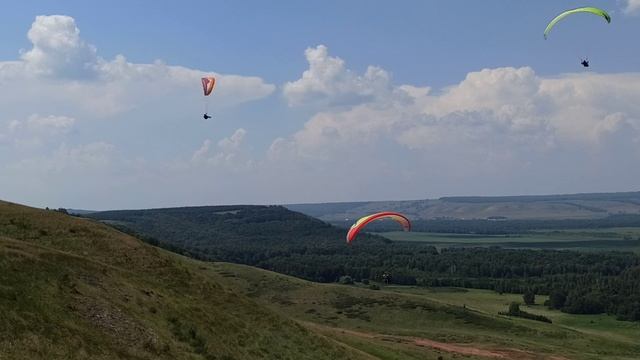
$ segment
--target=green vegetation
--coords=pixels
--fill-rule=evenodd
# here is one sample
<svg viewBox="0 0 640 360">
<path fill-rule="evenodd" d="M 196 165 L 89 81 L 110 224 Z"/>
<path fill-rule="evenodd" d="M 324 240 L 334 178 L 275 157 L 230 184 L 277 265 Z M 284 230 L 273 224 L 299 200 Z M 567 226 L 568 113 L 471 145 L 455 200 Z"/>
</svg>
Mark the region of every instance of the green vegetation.
<svg viewBox="0 0 640 360">
<path fill-rule="evenodd" d="M 535 234 L 541 230 L 564 230 L 568 229 L 593 230 L 616 228 L 640 227 L 640 214 L 626 214 L 624 215 L 613 215 L 596 219 L 568 219 L 546 220 L 494 220 L 482 219 L 462 220 L 456 219 L 412 220 L 412 231 L 418 232 L 469 235 L 508 235 L 513 234 L 526 235 Z M 390 223 L 379 222 L 368 227 L 368 231 L 396 231 L 397 227 Z M 332 224 L 342 227 L 347 227 L 351 225 L 349 221 L 333 221 Z"/>
<path fill-rule="evenodd" d="M 520 304 L 516 302 L 512 302 L 509 306 L 508 311 L 499 313 L 500 315 L 504 315 L 509 316 L 518 317 L 526 319 L 549 323 L 553 322 L 550 319 L 542 315 L 537 315 L 529 313 L 520 309 Z"/>
<path fill-rule="evenodd" d="M 589 333 L 603 338 L 614 339 L 629 343 L 637 344 L 637 340 L 640 336 L 640 322 L 627 322 L 617 321 L 614 316 L 604 315 L 580 315 L 570 314 L 548 309 L 540 304 L 547 301 L 548 297 L 544 296 L 536 296 L 537 305 L 525 306 L 526 311 L 535 314 L 544 316 L 552 320 L 553 324 L 582 333 Z M 454 305 L 489 314 L 495 314 L 502 311 L 512 303 L 521 301 L 522 297 L 520 294 L 500 294 L 493 291 L 483 290 L 452 288 L 429 288 L 398 286 L 387 286 L 384 290 L 405 294 L 415 295 L 430 300 Z"/>
<path fill-rule="evenodd" d="M 349 285 L 319 284 L 241 265 L 217 263 L 210 265 L 210 275 L 222 277 L 221 281 L 268 307 L 299 322 L 309 329 L 320 332 L 330 338 L 382 359 L 417 359 L 458 358 L 471 349 L 477 350 L 479 358 L 494 357 L 532 359 L 543 359 L 562 356 L 572 359 L 608 359 L 635 358 L 640 351 L 637 339 L 640 335 L 640 324 L 616 321 L 613 317 L 604 315 L 571 315 L 548 309 L 539 305 L 524 307 L 523 311 L 551 319 L 554 323 L 548 323 L 498 315 L 509 304 L 522 298 L 522 294 L 498 294 L 492 291 L 451 288 L 433 288 L 379 285 L 383 290 L 371 291 L 363 284 Z"/>
<path fill-rule="evenodd" d="M 0 202 L 0 359 L 7 359 L 308 359 L 365 358 L 365 356 L 319 336 L 298 324 L 230 289 L 206 273 L 206 264 L 163 251 L 94 221 L 72 217 L 56 211 L 46 211 Z"/>
<path fill-rule="evenodd" d="M 499 292 L 520 293 L 530 290 L 538 294 L 551 295 L 563 301 L 548 304 L 553 308 L 572 313 L 586 314 L 613 313 L 620 319 L 640 321 L 640 302 L 636 301 L 640 294 L 640 257 L 632 253 L 610 252 L 581 253 L 565 251 L 510 250 L 495 247 L 449 248 L 438 249 L 422 242 L 393 242 L 378 236 L 363 234 L 350 246 L 344 244 L 344 231 L 317 220 L 278 206 L 226 206 L 103 212 L 88 215 L 109 222 L 140 236 L 150 242 L 201 259 L 246 264 L 318 282 L 337 282 L 346 275 L 355 281 L 367 279 L 383 282 L 383 274 L 390 274 L 389 282 L 394 284 L 489 289 Z"/>
<path fill-rule="evenodd" d="M 503 248 L 522 249 L 551 249 L 562 250 L 567 249 L 585 251 L 629 251 L 640 252 L 640 228 L 630 227 L 632 228 L 582 229 L 556 230 L 543 230 L 521 233 L 497 235 L 473 234 L 440 233 L 406 232 L 400 231 L 377 233 L 394 241 L 405 241 L 420 242 L 440 248 L 449 247 L 481 247 L 499 246 Z"/>
</svg>

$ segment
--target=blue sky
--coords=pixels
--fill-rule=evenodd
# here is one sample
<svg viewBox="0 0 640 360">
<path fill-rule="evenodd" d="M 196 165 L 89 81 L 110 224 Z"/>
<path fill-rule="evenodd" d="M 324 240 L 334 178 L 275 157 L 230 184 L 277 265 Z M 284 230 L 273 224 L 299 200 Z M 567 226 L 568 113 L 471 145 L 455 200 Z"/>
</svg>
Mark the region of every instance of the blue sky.
<svg viewBox="0 0 640 360">
<path fill-rule="evenodd" d="M 578 15 L 559 24 L 546 42 L 541 35 L 547 22 L 560 11 L 586 4 L 575 1 L 328 1 L 320 2 L 280 1 L 272 3 L 254 1 L 126 2 L 51 1 L 14 3 L 0 14 L 0 32 L 5 34 L 0 52 L 0 106 L 0 198 L 37 206 L 85 207 L 95 209 L 230 203 L 272 203 L 426 198 L 447 195 L 480 195 L 635 190 L 640 154 L 640 111 L 637 104 L 640 57 L 636 37 L 640 32 L 640 4 L 637 0 L 589 2 L 610 12 L 614 20 L 608 25 L 596 16 Z M 215 118 L 208 121 L 201 120 L 202 102 L 197 77 L 210 72 L 221 76 L 210 105 Z M 589 56 L 593 67 L 586 72 L 578 64 L 582 56 Z"/>
<path fill-rule="evenodd" d="M 575 71 L 575 62 L 568 61 L 583 55 L 572 53 L 572 42 L 581 43 L 581 38 L 599 43 L 591 55 L 607 71 L 634 71 L 638 56 L 637 47 L 627 46 L 640 29 L 640 23 L 636 17 L 621 15 L 625 3 L 613 1 L 590 1 L 589 5 L 600 6 L 614 15 L 613 26 L 602 26 L 599 19 L 583 16 L 572 18 L 545 43 L 541 35 L 547 21 L 562 10 L 584 5 L 582 1 L 485 1 L 477 5 L 464 1 L 328 1 L 313 3 L 286 0 L 273 3 L 253 1 L 191 1 L 187 3 L 142 1 L 131 2 L 37 1 L 16 4 L 0 15 L 0 30 L 5 34 L 0 55 L 5 59 L 15 58 L 18 49 L 31 46 L 24 35 L 36 15 L 61 14 L 74 17 L 83 37 L 98 47 L 101 55 L 108 59 L 120 53 L 135 62 L 150 62 L 156 59 L 201 69 L 215 69 L 220 72 L 259 75 L 277 83 L 288 81 L 306 66 L 301 49 L 323 43 L 341 57 L 348 60 L 353 70 L 361 70 L 372 64 L 391 70 L 396 81 L 424 83 L 443 86 L 459 81 L 470 71 L 487 67 L 532 65 L 541 75 Z M 617 50 L 617 55 L 598 58 L 596 53 Z M 555 61 L 550 60 L 549 53 L 553 53 Z"/>
</svg>

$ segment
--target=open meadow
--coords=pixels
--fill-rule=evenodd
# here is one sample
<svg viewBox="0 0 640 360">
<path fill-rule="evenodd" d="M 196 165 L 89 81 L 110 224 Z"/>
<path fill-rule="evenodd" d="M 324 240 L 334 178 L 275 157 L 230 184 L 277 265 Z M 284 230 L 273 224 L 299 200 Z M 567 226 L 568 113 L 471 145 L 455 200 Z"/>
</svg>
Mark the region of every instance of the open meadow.
<svg viewBox="0 0 640 360">
<path fill-rule="evenodd" d="M 489 291 L 448 288 L 425 288 L 398 286 L 382 286 L 382 290 L 372 290 L 366 285 L 318 284 L 246 266 L 223 263 L 215 263 L 209 266 L 208 273 L 258 302 L 337 342 L 368 354 L 374 359 L 444 359 L 466 356 L 474 358 L 563 359 L 635 359 L 640 352 L 640 345 L 635 341 L 640 335 L 640 324 L 620 321 L 608 315 L 571 315 L 547 309 L 540 305 L 521 308 L 528 312 L 545 315 L 553 320 L 552 324 L 500 315 L 512 301 L 522 302 L 522 296 L 515 294 L 499 294 Z M 546 298 L 538 297 L 535 303 L 540 304 Z"/>
</svg>

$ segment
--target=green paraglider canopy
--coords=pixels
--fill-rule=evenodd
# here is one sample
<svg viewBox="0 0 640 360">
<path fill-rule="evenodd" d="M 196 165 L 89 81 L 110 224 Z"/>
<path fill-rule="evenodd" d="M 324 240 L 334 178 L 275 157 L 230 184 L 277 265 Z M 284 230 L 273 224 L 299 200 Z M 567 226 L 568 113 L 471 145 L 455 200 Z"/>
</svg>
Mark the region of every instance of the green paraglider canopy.
<svg viewBox="0 0 640 360">
<path fill-rule="evenodd" d="M 611 18 L 609 14 L 605 11 L 601 9 L 594 7 L 581 7 L 563 12 L 550 21 L 545 30 L 544 35 L 545 39 L 547 38 L 549 33 L 554 26 L 561 20 L 570 15 L 578 13 L 590 13 L 602 17 L 609 23 L 611 22 Z"/>
</svg>

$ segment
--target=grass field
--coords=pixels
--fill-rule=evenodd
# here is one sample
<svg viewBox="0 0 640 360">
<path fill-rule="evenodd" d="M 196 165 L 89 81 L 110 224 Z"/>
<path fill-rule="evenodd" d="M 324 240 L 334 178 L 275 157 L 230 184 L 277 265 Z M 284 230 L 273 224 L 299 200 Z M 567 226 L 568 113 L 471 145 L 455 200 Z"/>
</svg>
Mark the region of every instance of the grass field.
<svg viewBox="0 0 640 360">
<path fill-rule="evenodd" d="M 554 359 L 639 359 L 640 345 L 635 339 L 640 338 L 640 326 L 636 323 L 620 322 L 609 316 L 577 316 L 549 310 L 541 306 L 522 307 L 526 311 L 547 316 L 553 320 L 552 324 L 498 315 L 498 311 L 505 311 L 510 301 L 521 301 L 521 295 L 501 295 L 486 291 L 442 288 L 430 289 L 411 287 L 385 287 L 381 290 L 370 290 L 362 284 L 353 286 L 330 284 L 317 284 L 241 265 L 215 263 L 210 266 L 209 273 L 220 281 L 274 310 L 297 321 L 310 330 L 378 359 L 429 359 L 462 357 L 481 358 Z M 541 303 L 545 299 L 539 296 L 536 302 Z"/>
<path fill-rule="evenodd" d="M 582 332 L 633 343 L 637 343 L 637 339 L 640 339 L 640 323 L 621 321 L 617 321 L 613 316 L 603 315 L 574 315 L 548 309 L 542 305 L 547 298 L 546 296 L 536 296 L 536 304 L 532 306 L 521 305 L 521 309 L 527 312 L 546 316 L 552 320 L 554 324 Z M 516 294 L 499 294 L 493 291 L 472 289 L 444 288 L 435 288 L 431 289 L 401 286 L 387 286 L 384 290 L 407 294 L 418 295 L 431 300 L 459 306 L 463 306 L 489 314 L 496 314 L 500 311 L 505 311 L 511 302 L 523 303 L 522 295 Z"/>
<path fill-rule="evenodd" d="M 610 228 L 608 229 L 582 229 L 537 231 L 520 234 L 496 235 L 464 234 L 431 233 L 417 232 L 388 232 L 376 233 L 395 241 L 423 242 L 437 247 L 468 246 L 499 246 L 507 248 L 552 249 L 589 250 L 603 250 L 632 251 L 640 253 L 640 228 Z"/>
</svg>

